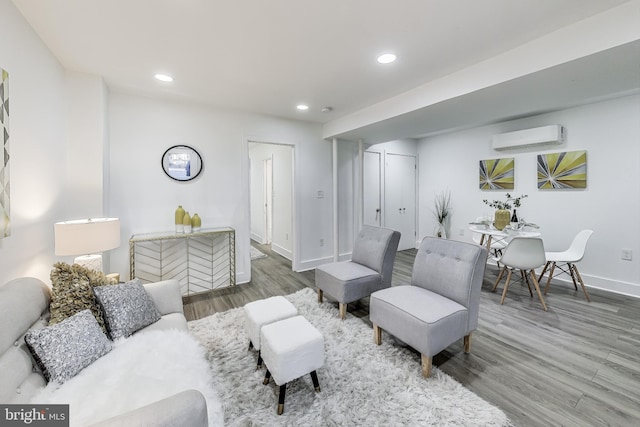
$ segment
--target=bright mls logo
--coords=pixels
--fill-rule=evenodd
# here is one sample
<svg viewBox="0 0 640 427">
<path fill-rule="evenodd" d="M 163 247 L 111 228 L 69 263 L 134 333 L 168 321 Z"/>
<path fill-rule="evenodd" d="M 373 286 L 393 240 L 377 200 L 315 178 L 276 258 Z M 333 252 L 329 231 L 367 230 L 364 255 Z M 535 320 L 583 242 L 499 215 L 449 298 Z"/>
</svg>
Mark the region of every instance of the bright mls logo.
<svg viewBox="0 0 640 427">
<path fill-rule="evenodd" d="M 69 405 L 16 405 L 0 405 L 0 426 L 23 426 L 27 425 L 31 426 L 50 427 L 69 427 Z"/>
</svg>

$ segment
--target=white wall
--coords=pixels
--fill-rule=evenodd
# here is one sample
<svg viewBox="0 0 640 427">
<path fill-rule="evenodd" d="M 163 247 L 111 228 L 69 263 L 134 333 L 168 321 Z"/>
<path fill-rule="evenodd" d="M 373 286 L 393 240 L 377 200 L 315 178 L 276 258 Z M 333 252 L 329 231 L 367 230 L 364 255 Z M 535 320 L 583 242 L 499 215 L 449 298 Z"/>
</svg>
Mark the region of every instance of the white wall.
<svg viewBox="0 0 640 427">
<path fill-rule="evenodd" d="M 129 277 L 129 251 L 126 243 L 132 234 L 172 230 L 174 209 L 180 204 L 192 214 L 197 212 L 202 219 L 202 227 L 230 226 L 236 230 L 236 259 L 237 281 L 241 283 L 250 280 L 249 156 L 248 141 L 264 141 L 295 145 L 295 186 L 298 217 L 293 220 L 300 248 L 293 249 L 298 257 L 292 268 L 298 270 L 314 267 L 321 260 L 330 256 L 329 252 L 310 243 L 331 236 L 331 215 L 330 198 L 321 200 L 313 197 L 317 188 L 330 193 L 330 145 L 320 139 L 321 130 L 320 125 L 215 109 L 203 106 L 188 105 L 113 92 L 109 95 L 111 200 L 110 213 L 121 218 L 123 246 L 111 252 L 111 270 L 125 277 Z M 160 166 L 160 159 L 166 149 L 175 144 L 189 145 L 196 149 L 203 158 L 203 172 L 193 182 L 177 182 L 167 177 Z"/>
<path fill-rule="evenodd" d="M 436 224 L 431 213 L 435 194 L 445 189 L 451 190 L 453 210 L 450 235 L 453 239 L 471 241 L 467 223 L 486 213 L 492 215 L 492 209 L 482 203 L 483 199 L 503 198 L 505 191 L 480 191 L 479 186 L 478 160 L 508 157 L 515 157 L 515 188 L 511 193 L 529 195 L 518 212 L 520 217 L 540 225 L 546 249 L 551 251 L 564 250 L 578 231 L 585 229 L 594 229 L 585 257 L 579 267 L 586 284 L 590 286 L 640 296 L 640 185 L 640 95 L 635 95 L 537 116 L 424 139 L 418 143 L 420 166 L 420 236 L 430 235 Z M 537 189 L 536 174 L 537 153 L 587 150 L 587 188 L 583 190 L 553 191 Z M 491 149 L 490 141 L 493 134 L 535 127 L 550 124 L 560 124 L 566 127 L 567 135 L 566 142 L 559 146 L 498 152 Z M 621 260 L 621 248 L 633 249 L 633 261 Z"/>
<path fill-rule="evenodd" d="M 11 236 L 0 240 L 0 285 L 13 278 L 24 276 L 34 276 L 49 284 L 49 275 L 52 265 L 56 260 L 54 252 L 53 223 L 74 210 L 74 206 L 63 203 L 63 196 L 74 191 L 65 185 L 67 125 L 66 119 L 67 103 L 66 83 L 64 70 L 9 0 L 0 0 L 0 66 L 9 72 L 10 102 L 10 146 Z"/>
</svg>

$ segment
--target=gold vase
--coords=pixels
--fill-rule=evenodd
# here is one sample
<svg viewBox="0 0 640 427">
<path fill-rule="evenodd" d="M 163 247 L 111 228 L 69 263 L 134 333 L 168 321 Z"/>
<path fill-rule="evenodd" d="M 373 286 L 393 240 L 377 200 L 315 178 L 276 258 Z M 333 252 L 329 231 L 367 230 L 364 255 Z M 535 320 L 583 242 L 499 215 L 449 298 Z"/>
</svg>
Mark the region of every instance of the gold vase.
<svg viewBox="0 0 640 427">
<path fill-rule="evenodd" d="M 511 214 L 509 210 L 504 209 L 500 209 L 495 211 L 494 220 L 494 227 L 499 230 L 503 230 L 506 226 L 510 224 L 510 220 Z"/>
</svg>

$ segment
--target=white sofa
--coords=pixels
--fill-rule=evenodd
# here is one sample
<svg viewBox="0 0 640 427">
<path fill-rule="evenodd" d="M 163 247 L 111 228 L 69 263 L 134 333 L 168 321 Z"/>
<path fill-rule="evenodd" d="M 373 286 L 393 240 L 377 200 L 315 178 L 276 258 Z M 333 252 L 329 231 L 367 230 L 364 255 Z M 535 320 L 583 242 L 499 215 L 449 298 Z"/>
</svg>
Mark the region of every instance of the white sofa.
<svg viewBox="0 0 640 427">
<path fill-rule="evenodd" d="M 47 327 L 49 317 L 50 289 L 40 280 L 33 278 L 20 278 L 11 281 L 0 287 L 0 378 L 0 404 L 26 404 L 46 386 L 46 380 L 31 356 L 24 340 L 24 335 L 29 329 Z M 176 425 L 205 426 L 209 424 L 206 399 L 198 390 L 186 390 L 159 401 L 123 414 L 117 414 L 96 424 L 102 426 L 171 426 Z M 170 280 L 144 285 L 146 290 L 162 316 L 160 320 L 143 329 L 143 331 L 176 329 L 187 331 L 187 323 L 183 312 L 183 308 L 178 281 Z"/>
</svg>

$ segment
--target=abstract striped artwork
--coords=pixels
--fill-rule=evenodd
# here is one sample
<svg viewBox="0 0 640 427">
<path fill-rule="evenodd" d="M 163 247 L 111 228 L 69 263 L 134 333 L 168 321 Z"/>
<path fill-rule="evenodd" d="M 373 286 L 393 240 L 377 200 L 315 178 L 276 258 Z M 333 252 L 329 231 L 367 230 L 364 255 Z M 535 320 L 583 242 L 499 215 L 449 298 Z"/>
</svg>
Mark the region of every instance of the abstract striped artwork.
<svg viewBox="0 0 640 427">
<path fill-rule="evenodd" d="M 537 177 L 538 189 L 582 189 L 586 188 L 587 178 L 586 150 L 577 151 L 543 154 L 537 156 Z"/>
<path fill-rule="evenodd" d="M 491 190 L 514 189 L 514 158 L 504 158 L 502 159 L 498 159 L 480 160 L 479 165 L 479 186 L 481 190 Z"/>
<path fill-rule="evenodd" d="M 10 197 L 9 148 L 9 73 L 0 67 L 0 138 L 2 138 L 2 159 L 0 159 L 0 239 L 11 235 L 10 224 Z"/>
</svg>

